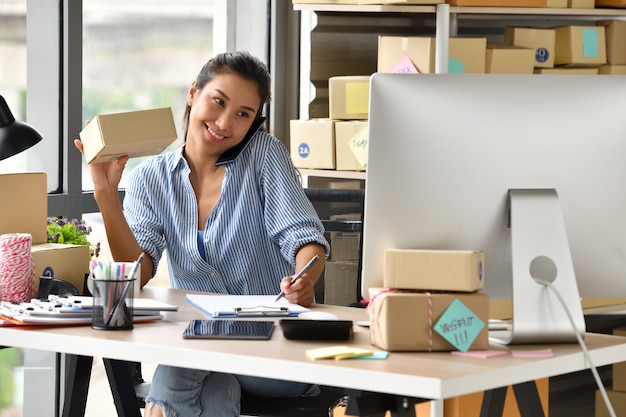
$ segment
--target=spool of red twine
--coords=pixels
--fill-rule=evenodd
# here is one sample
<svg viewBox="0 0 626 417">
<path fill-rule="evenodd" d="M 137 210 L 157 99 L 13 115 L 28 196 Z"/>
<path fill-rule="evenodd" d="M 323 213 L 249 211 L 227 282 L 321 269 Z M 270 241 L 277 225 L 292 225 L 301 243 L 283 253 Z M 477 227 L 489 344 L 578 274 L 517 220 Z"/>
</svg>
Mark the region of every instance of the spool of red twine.
<svg viewBox="0 0 626 417">
<path fill-rule="evenodd" d="M 29 302 L 35 295 L 35 289 L 34 282 L 35 268 L 31 252 L 32 242 L 32 235 L 24 233 L 16 233 L 14 234 L 4 234 L 0 235 L 0 297 L 3 301 L 16 302 Z"/>
</svg>

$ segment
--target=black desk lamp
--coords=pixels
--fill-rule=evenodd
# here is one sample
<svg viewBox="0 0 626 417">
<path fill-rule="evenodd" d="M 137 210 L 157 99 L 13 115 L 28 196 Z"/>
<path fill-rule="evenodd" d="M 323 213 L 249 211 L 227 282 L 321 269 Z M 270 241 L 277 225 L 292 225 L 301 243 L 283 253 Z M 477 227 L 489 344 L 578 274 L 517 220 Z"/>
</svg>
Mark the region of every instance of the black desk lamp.
<svg viewBox="0 0 626 417">
<path fill-rule="evenodd" d="M 31 147 L 41 141 L 42 137 L 33 127 L 25 123 L 15 120 L 4 98 L 0 94 L 0 160 L 8 158 L 17 154 Z"/>
</svg>

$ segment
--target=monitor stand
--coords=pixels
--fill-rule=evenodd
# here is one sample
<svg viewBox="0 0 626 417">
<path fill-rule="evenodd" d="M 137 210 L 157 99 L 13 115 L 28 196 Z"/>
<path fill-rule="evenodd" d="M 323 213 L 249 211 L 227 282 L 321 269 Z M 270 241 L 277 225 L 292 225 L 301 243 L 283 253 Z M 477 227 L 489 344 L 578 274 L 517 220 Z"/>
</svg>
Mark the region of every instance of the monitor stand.
<svg viewBox="0 0 626 417">
<path fill-rule="evenodd" d="M 584 335 L 585 323 L 559 199 L 555 189 L 537 190 L 516 189 L 509 192 L 511 227 L 512 273 L 512 325 L 510 331 L 494 331 L 489 333 L 490 341 L 502 344 L 568 343 L 577 341 L 576 334 L 562 304 L 552 290 L 534 279 L 551 282 L 563 299 L 579 332 Z"/>
</svg>

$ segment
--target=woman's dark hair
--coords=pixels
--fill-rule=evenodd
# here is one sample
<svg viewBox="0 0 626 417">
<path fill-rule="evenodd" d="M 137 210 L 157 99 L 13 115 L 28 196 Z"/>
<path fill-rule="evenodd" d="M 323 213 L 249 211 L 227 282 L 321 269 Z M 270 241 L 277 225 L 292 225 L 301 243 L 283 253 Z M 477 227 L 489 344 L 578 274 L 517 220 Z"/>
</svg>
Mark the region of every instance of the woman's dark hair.
<svg viewBox="0 0 626 417">
<path fill-rule="evenodd" d="M 217 76 L 223 74 L 234 74 L 256 83 L 261 103 L 256 115 L 256 119 L 261 116 L 264 104 L 270 100 L 270 74 L 266 65 L 248 52 L 244 51 L 233 51 L 219 54 L 212 58 L 203 66 L 198 75 L 196 81 L 196 88 L 200 90 Z M 187 103 L 183 117 L 183 129 L 185 141 L 187 135 L 191 106 Z"/>
</svg>

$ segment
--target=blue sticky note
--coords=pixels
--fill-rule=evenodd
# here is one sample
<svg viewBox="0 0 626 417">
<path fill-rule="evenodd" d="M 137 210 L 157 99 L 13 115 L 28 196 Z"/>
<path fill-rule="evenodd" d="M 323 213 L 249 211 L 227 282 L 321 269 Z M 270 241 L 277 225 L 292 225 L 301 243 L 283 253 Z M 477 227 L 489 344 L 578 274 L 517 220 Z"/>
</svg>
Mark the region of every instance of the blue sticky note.
<svg viewBox="0 0 626 417">
<path fill-rule="evenodd" d="M 599 43 L 598 32 L 596 29 L 586 28 L 582 28 L 582 40 L 583 56 L 588 57 L 599 57 Z"/>
<path fill-rule="evenodd" d="M 460 61 L 456 60 L 452 58 L 448 58 L 448 73 L 451 74 L 455 73 L 457 74 L 461 74 L 465 72 L 464 69 L 464 63 Z"/>
<path fill-rule="evenodd" d="M 439 319 L 434 327 L 435 331 L 443 337 L 456 348 L 463 352 L 467 352 L 480 332 L 484 329 L 485 323 L 478 317 L 457 298 L 456 298 L 448 307 Z"/>
</svg>

